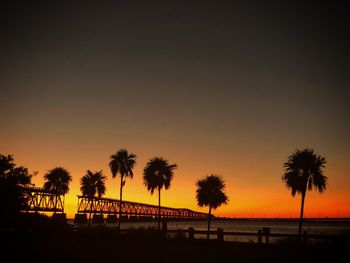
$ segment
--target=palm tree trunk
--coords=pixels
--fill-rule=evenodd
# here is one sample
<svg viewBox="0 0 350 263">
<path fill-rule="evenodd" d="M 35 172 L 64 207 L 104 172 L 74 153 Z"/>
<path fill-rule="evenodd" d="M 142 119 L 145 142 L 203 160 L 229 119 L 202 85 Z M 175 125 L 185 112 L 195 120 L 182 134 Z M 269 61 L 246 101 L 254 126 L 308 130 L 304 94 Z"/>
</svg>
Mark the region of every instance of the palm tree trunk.
<svg viewBox="0 0 350 263">
<path fill-rule="evenodd" d="M 90 227 L 91 218 L 92 212 L 92 205 L 93 203 L 91 198 L 89 202 L 90 202 L 90 210 L 88 222 L 88 227 Z"/>
<path fill-rule="evenodd" d="M 208 230 L 207 235 L 207 239 L 209 239 L 210 226 L 211 218 L 211 205 L 209 205 L 208 221 L 208 227 L 207 232 Z"/>
<path fill-rule="evenodd" d="M 119 213 L 118 228 L 120 229 L 121 220 L 122 216 L 122 196 L 123 180 L 123 176 L 121 176 L 120 192 L 120 202 Z"/>
<path fill-rule="evenodd" d="M 300 216 L 299 224 L 299 228 L 298 232 L 299 236 L 301 236 L 302 230 L 302 224 L 304 209 L 304 204 L 306 192 L 306 188 L 302 193 L 301 207 Z"/>
<path fill-rule="evenodd" d="M 158 231 L 160 231 L 160 227 L 161 213 L 160 214 L 161 210 L 161 193 L 160 195 L 161 190 L 158 186 Z"/>
</svg>

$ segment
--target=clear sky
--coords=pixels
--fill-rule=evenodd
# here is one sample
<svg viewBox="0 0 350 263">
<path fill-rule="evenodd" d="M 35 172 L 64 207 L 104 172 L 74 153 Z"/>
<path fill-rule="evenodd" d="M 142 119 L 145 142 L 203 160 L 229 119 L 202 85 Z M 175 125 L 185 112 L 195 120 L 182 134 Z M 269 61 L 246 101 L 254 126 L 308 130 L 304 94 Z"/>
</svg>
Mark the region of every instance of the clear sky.
<svg viewBox="0 0 350 263">
<path fill-rule="evenodd" d="M 324 194 L 313 192 L 306 195 L 305 216 L 350 216 L 349 139 L 350 130 L 349 97 L 349 57 L 345 8 L 335 3 L 330 4 L 280 3 L 230 3 L 226 1 L 200 1 L 156 2 L 116 1 L 112 4 L 82 1 L 75 4 L 60 1 L 29 3 L 14 2 L 1 8 L 0 99 L 0 153 L 14 155 L 16 163 L 39 173 L 33 180 L 36 186 L 42 186 L 44 173 L 56 166 L 63 166 L 71 172 L 73 179 L 70 191 L 66 198 L 66 209 L 70 217 L 75 214 L 79 189 L 79 181 L 87 169 L 102 170 L 107 177 L 107 197 L 119 198 L 119 179 L 112 179 L 108 164 L 110 156 L 122 147 L 137 155 L 134 180 L 127 180 L 122 196 L 127 200 L 157 204 L 157 196 L 148 193 L 142 182 L 142 171 L 148 160 L 159 155 L 178 165 L 170 190 L 162 193 L 162 205 L 206 211 L 197 207 L 195 197 L 195 181 L 211 173 L 224 176 L 230 203 L 214 211 L 214 215 L 235 217 L 282 216 L 299 216 L 300 196 L 293 198 L 282 183 L 283 163 L 296 148 L 311 147 L 328 160 L 324 174 L 330 178 L 328 188 Z"/>
</svg>

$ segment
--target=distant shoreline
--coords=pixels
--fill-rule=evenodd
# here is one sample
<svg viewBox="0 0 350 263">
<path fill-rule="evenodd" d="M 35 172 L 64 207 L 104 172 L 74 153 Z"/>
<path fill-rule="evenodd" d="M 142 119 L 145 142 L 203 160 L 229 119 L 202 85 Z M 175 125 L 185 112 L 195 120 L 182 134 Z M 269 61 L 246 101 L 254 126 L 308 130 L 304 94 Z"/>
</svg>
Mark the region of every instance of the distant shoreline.
<svg viewBox="0 0 350 263">
<path fill-rule="evenodd" d="M 216 218 L 212 220 L 218 220 L 237 221 L 290 221 L 297 222 L 301 219 L 297 218 L 280 218 L 276 217 L 272 218 L 220 218 L 216 217 Z M 350 218 L 349 217 L 339 218 L 324 217 L 322 218 L 303 218 L 303 222 L 307 221 L 310 222 L 314 221 L 321 222 L 350 222 Z"/>
<path fill-rule="evenodd" d="M 300 218 L 230 218 L 220 217 L 216 217 L 211 220 L 214 221 L 273 221 L 294 222 L 299 222 Z M 349 217 L 337 218 L 333 218 L 326 217 L 322 218 L 303 218 L 303 222 L 350 222 L 350 218 Z M 124 218 L 124 222 L 156 222 L 158 218 L 152 219 L 147 219 L 143 220 L 141 218 L 137 219 L 131 219 L 125 220 Z M 163 219 L 161 220 L 170 221 L 207 221 L 207 219 L 174 219 L 170 218 L 172 219 Z M 67 218 L 67 220 L 71 221 L 75 219 L 73 218 Z"/>
</svg>

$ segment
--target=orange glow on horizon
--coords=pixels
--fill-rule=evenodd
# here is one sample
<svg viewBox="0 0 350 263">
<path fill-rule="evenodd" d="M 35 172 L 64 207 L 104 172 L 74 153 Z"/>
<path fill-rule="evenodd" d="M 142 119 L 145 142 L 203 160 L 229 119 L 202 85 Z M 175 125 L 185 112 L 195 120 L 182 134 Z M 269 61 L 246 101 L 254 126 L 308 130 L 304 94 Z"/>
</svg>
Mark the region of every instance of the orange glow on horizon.
<svg viewBox="0 0 350 263">
<path fill-rule="evenodd" d="M 236 165 L 233 169 L 229 164 L 225 167 L 220 165 L 219 174 L 224 177 L 226 184 L 226 191 L 230 200 L 228 204 L 224 205 L 213 211 L 214 215 L 222 217 L 252 218 L 299 217 L 300 207 L 300 196 L 298 195 L 293 198 L 290 193 L 284 186 L 281 179 L 281 160 L 276 160 L 277 166 L 264 172 L 261 168 L 257 169 L 252 168 L 248 170 L 242 164 L 245 160 L 240 160 L 241 167 Z M 107 176 L 105 197 L 119 199 L 119 178 L 112 179 L 108 166 L 108 159 L 113 150 L 90 157 L 83 153 L 81 158 L 73 159 L 73 153 L 69 153 L 68 156 L 46 154 L 42 156 L 27 153 L 24 151 L 16 150 L 11 152 L 14 156 L 16 164 L 28 167 L 30 171 L 40 171 L 31 181 L 40 188 L 43 184 L 43 176 L 47 170 L 59 165 L 68 169 L 73 177 L 69 192 L 65 197 L 65 210 L 68 218 L 73 218 L 77 210 L 77 195 L 80 195 L 80 179 L 85 173 L 87 169 L 98 170 L 103 169 L 103 173 Z M 162 153 L 170 162 L 174 162 L 179 165 L 169 190 L 161 192 L 161 205 L 178 208 L 186 208 L 197 211 L 208 212 L 208 207 L 198 208 L 195 197 L 195 181 L 209 173 L 205 167 L 201 167 L 196 161 L 188 158 L 180 158 L 181 155 L 168 152 Z M 314 191 L 307 193 L 305 208 L 305 217 L 350 217 L 350 198 L 347 193 L 347 187 L 339 178 L 345 179 L 343 173 L 346 168 L 345 164 L 334 166 L 330 163 L 325 169 L 325 173 L 329 178 L 328 188 L 322 195 Z M 158 205 L 157 195 L 151 195 L 143 185 L 142 172 L 147 160 L 155 155 L 147 153 L 139 153 L 133 179 L 127 178 L 123 193 L 123 200 L 153 204 Z M 262 179 L 272 172 L 277 175 L 267 182 Z M 156 152 L 155 148 L 149 150 Z M 246 176 L 233 176 L 242 174 Z"/>
</svg>

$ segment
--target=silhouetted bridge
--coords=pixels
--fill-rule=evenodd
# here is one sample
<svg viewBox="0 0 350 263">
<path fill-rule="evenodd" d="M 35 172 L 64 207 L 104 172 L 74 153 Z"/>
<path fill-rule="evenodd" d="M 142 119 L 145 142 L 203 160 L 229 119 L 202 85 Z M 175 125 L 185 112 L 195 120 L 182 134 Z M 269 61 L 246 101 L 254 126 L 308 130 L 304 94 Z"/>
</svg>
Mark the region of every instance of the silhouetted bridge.
<svg viewBox="0 0 350 263">
<path fill-rule="evenodd" d="M 63 196 L 55 192 L 47 190 L 43 188 L 33 187 L 20 187 L 24 193 L 26 200 L 27 205 L 24 211 L 29 212 L 29 211 L 40 212 L 64 212 L 64 207 Z"/>
<path fill-rule="evenodd" d="M 120 211 L 120 202 L 118 199 L 102 198 L 89 198 L 85 196 L 78 196 L 78 212 L 75 217 L 75 222 L 80 223 L 86 222 L 86 214 L 94 214 L 93 222 L 103 222 L 103 214 L 107 214 L 107 222 L 115 222 Z M 122 201 L 122 219 L 134 219 L 143 220 L 158 218 L 158 206 L 149 204 L 127 201 Z M 207 219 L 209 214 L 194 211 L 183 208 L 174 208 L 161 206 L 160 215 L 162 219 L 190 219 L 194 220 L 199 219 Z"/>
</svg>

